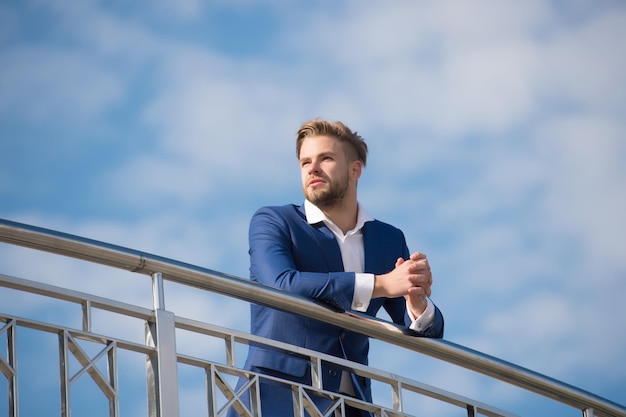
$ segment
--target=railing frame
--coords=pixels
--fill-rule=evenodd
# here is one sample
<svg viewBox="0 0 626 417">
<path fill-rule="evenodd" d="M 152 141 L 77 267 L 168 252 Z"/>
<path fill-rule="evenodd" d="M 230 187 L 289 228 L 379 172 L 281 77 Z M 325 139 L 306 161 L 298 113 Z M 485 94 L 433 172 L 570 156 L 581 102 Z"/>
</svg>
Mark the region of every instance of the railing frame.
<svg viewBox="0 0 626 417">
<path fill-rule="evenodd" d="M 295 408 L 314 407 L 307 398 L 307 392 L 333 400 L 338 414 L 345 404 L 375 412 L 377 416 L 405 416 L 402 398 L 402 391 L 414 392 L 468 410 L 468 415 L 480 414 L 489 417 L 516 417 L 515 415 L 486 404 L 425 384 L 383 371 L 303 348 L 191 319 L 174 316 L 174 321 L 164 322 L 165 334 L 172 335 L 177 329 L 222 340 L 225 348 L 225 365 L 179 353 L 174 357 L 157 354 L 161 347 L 155 327 L 157 310 L 151 310 L 80 292 L 24 279 L 0 274 L 0 286 L 82 305 L 82 317 L 91 316 L 93 308 L 122 315 L 128 318 L 143 320 L 146 325 L 146 344 L 139 344 L 85 330 L 72 329 L 60 325 L 0 314 L 0 322 L 5 322 L 13 329 L 20 327 L 56 334 L 59 340 L 61 411 L 61 417 L 68 417 L 71 408 L 70 387 L 85 374 L 89 375 L 109 401 L 109 417 L 119 416 L 118 402 L 116 350 L 121 349 L 144 354 L 147 362 L 148 402 L 148 416 L 177 417 L 178 393 L 174 383 L 167 388 L 158 380 L 169 376 L 153 371 L 164 368 L 160 361 L 169 361 L 170 366 L 175 363 L 189 365 L 206 370 L 208 416 L 222 416 L 225 407 L 232 405 L 238 408 L 243 415 L 257 415 L 260 403 L 258 389 L 259 380 L 263 379 L 282 384 L 293 391 L 296 396 Z M 235 344 L 263 344 L 308 357 L 313 372 L 321 373 L 322 362 L 332 363 L 358 375 L 370 378 L 389 387 L 394 400 L 392 409 L 359 401 L 355 399 L 324 391 L 319 380 L 307 386 L 245 371 L 237 368 L 235 356 Z M 251 411 L 246 411 L 239 402 L 242 392 L 235 392 L 223 378 L 224 373 L 250 379 Z M 102 345 L 102 349 L 91 358 L 79 345 L 81 340 Z M 71 354 L 83 366 L 71 376 L 67 366 Z M 104 376 L 94 365 L 106 355 L 108 374 Z M 230 404 L 218 405 L 216 388 L 229 399 Z M 300 416 L 303 411 L 299 411 L 294 414 Z M 9 348 L 9 353 L 16 351 Z"/>
<path fill-rule="evenodd" d="M 162 279 L 212 292 L 310 317 L 354 331 L 382 341 L 447 362 L 546 397 L 581 411 L 584 416 L 613 416 L 626 417 L 626 407 L 552 378 L 457 344 L 441 339 L 431 339 L 409 336 L 406 328 L 388 322 L 352 312 L 338 311 L 305 298 L 234 276 L 134 250 L 60 232 L 0 219 L 0 241 L 79 259 L 151 276 L 153 280 L 153 294 L 159 349 L 155 350 L 157 357 L 148 362 L 161 385 L 168 383 L 158 376 L 168 375 L 169 380 L 176 382 L 175 351 L 167 347 L 176 341 L 173 334 L 159 333 L 160 324 L 164 329 L 173 328 L 174 316 L 165 310 L 162 288 Z M 178 416 L 178 397 L 164 399 L 162 394 L 150 404 L 150 416 Z M 176 391 L 173 385 L 154 387 L 162 393 L 166 390 Z M 88 331 L 90 326 L 89 313 L 85 313 L 83 325 Z M 83 303 L 84 309 L 89 310 L 89 304 Z M 468 416 L 474 412 L 468 408 Z"/>
</svg>

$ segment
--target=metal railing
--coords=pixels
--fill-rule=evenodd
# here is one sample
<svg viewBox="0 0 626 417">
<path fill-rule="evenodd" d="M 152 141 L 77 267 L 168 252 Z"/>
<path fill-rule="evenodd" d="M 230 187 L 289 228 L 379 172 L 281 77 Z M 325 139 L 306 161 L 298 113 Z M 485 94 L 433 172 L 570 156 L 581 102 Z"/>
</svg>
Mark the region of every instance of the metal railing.
<svg viewBox="0 0 626 417">
<path fill-rule="evenodd" d="M 340 312 L 299 296 L 216 271 L 89 239 L 0 219 L 0 241 L 151 276 L 152 280 L 153 309 L 142 307 L 50 285 L 0 274 L 0 286 L 36 294 L 81 306 L 81 328 L 77 329 L 10 315 L 0 309 L 0 335 L 6 339 L 6 357 L 0 356 L 0 371 L 6 379 L 9 417 L 19 417 L 18 386 L 19 375 L 16 354 L 16 328 L 23 327 L 58 335 L 61 403 L 61 416 L 69 417 L 71 408 L 70 387 L 81 375 L 88 374 L 104 394 L 109 404 L 108 416 L 119 417 L 119 388 L 117 354 L 119 350 L 136 352 L 145 357 L 146 369 L 148 416 L 153 417 L 178 417 L 180 412 L 177 365 L 184 364 L 204 370 L 206 385 L 206 401 L 209 416 L 223 415 L 231 406 L 244 416 L 259 416 L 258 389 L 260 380 L 269 378 L 292 389 L 296 415 L 328 415 L 341 416 L 346 405 L 370 411 L 377 416 L 409 416 L 402 399 L 405 392 L 417 393 L 464 409 L 468 415 L 509 416 L 513 414 L 475 400 L 414 380 L 317 352 L 257 337 L 249 334 L 178 316 L 164 308 L 164 280 L 310 317 L 370 336 L 384 343 L 395 345 L 478 373 L 540 395 L 579 410 L 585 417 L 600 416 L 626 417 L 625 407 L 557 380 L 448 341 L 413 337 L 403 327 L 353 312 Z M 292 351 L 309 358 L 313 377 L 312 385 L 307 386 L 247 372 L 236 367 L 236 346 L 260 343 Z M 391 394 L 391 407 L 367 403 L 323 390 L 319 376 L 323 362 L 329 362 L 388 386 Z M 93 333 L 91 318 L 95 308 L 145 322 L 145 344 Z M 176 328 L 222 341 L 226 360 L 221 363 L 182 354 L 176 350 Z M 331 409 L 318 411 L 311 400 L 311 396 L 322 396 L 331 400 Z M 79 340 L 85 340 L 103 346 L 95 356 L 82 350 Z M 228 380 L 236 377 L 247 377 L 250 382 L 236 393 Z M 70 358 L 80 364 L 77 372 L 72 376 L 68 365 Z M 246 408 L 241 401 L 243 395 L 250 396 L 251 409 Z M 99 369 L 95 362 L 106 360 L 106 373 Z"/>
</svg>

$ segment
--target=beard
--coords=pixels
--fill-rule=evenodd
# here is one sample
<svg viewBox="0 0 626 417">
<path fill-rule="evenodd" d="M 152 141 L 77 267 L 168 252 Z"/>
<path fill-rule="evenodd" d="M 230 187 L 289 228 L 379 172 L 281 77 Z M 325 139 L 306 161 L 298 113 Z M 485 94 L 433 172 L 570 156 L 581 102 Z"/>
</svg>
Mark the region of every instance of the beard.
<svg viewBox="0 0 626 417">
<path fill-rule="evenodd" d="M 349 180 L 347 172 L 346 175 L 335 180 L 331 180 L 327 177 L 323 177 L 327 182 L 328 187 L 326 189 L 314 190 L 309 190 L 308 187 L 304 187 L 304 194 L 307 200 L 308 200 L 320 209 L 328 209 L 340 203 L 346 196 L 349 186 Z"/>
</svg>

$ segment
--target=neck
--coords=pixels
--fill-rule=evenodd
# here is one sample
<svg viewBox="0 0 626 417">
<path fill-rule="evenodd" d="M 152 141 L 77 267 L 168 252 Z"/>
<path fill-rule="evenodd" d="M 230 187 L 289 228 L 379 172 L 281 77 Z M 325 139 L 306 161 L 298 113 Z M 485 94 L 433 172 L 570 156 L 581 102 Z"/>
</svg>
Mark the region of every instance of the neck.
<svg viewBox="0 0 626 417">
<path fill-rule="evenodd" d="M 320 208 L 325 215 L 336 225 L 341 229 L 344 234 L 351 230 L 356 226 L 358 215 L 358 204 L 356 199 L 344 199 L 331 207 Z"/>
</svg>

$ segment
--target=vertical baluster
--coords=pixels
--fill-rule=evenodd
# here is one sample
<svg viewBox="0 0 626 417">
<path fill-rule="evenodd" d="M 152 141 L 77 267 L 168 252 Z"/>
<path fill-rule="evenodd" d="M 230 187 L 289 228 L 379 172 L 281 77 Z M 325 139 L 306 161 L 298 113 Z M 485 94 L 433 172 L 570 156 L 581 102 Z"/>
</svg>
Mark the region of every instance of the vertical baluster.
<svg viewBox="0 0 626 417">
<path fill-rule="evenodd" d="M 68 337 L 67 330 L 64 330 L 59 333 L 59 355 L 60 377 L 61 417 L 70 417 L 70 394 L 69 371 L 68 342 Z"/>
<path fill-rule="evenodd" d="M 403 411 L 402 402 L 402 383 L 398 381 L 393 381 L 391 382 L 392 394 L 392 405 L 394 410 L 402 412 Z"/>
<path fill-rule="evenodd" d="M 85 300 L 82 304 L 82 328 L 84 332 L 86 332 L 91 333 L 92 329 L 91 306 L 91 301 L 89 300 Z"/>
<path fill-rule="evenodd" d="M 111 398 L 109 398 L 109 413 L 110 417 L 119 417 L 119 400 L 118 383 L 117 360 L 117 345 L 114 343 L 112 343 L 112 347 L 108 350 L 107 354 L 108 376 L 108 381 L 112 388 L 114 392 L 114 396 Z"/>
<path fill-rule="evenodd" d="M 18 373 L 17 368 L 17 354 L 15 340 L 15 332 L 16 324 L 15 320 L 10 320 L 4 327 L 0 329 L 0 334 L 6 332 L 7 340 L 7 360 L 6 362 L 0 358 L 0 371 L 7 378 L 8 390 L 8 417 L 18 417 L 18 390 L 17 377 Z"/>
<path fill-rule="evenodd" d="M 175 318 L 174 313 L 164 310 L 164 300 L 162 274 L 157 272 L 153 276 L 153 288 L 154 322 L 146 322 L 146 344 L 155 348 L 155 352 L 149 355 L 147 359 L 147 370 L 149 417 L 179 417 L 179 410 L 177 360 L 175 333 Z"/>
</svg>

